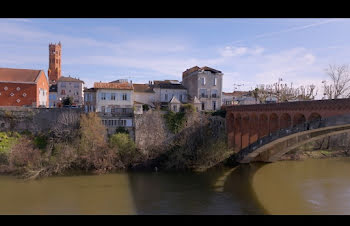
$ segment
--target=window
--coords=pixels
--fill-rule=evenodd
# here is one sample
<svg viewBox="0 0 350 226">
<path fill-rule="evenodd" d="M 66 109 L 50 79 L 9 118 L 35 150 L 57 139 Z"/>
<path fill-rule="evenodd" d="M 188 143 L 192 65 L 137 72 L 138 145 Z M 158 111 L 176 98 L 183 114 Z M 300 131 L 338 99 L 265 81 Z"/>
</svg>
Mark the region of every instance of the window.
<svg viewBox="0 0 350 226">
<path fill-rule="evenodd" d="M 181 102 L 183 97 L 181 93 L 180 95 L 180 99 L 179 97 L 180 100 Z"/>
<path fill-rule="evenodd" d="M 20 99 L 15 100 L 17 101 L 18 104 L 20 101 Z"/>
<path fill-rule="evenodd" d="M 122 108 L 122 113 L 125 114 L 126 114 L 127 110 L 126 112 L 126 108 Z"/>
<path fill-rule="evenodd" d="M 205 89 L 200 89 L 200 97 L 207 98 L 208 97 L 207 94 L 207 90 Z"/>
<path fill-rule="evenodd" d="M 4 88 L 5 91 L 9 89 L 8 88 L 6 85 Z"/>
<path fill-rule="evenodd" d="M 11 93 L 10 96 L 14 96 L 14 93 Z"/>
<path fill-rule="evenodd" d="M 26 97 L 28 95 L 25 93 L 23 93 L 23 97 Z"/>
<path fill-rule="evenodd" d="M 217 98 L 218 97 L 217 92 L 217 90 L 213 89 L 215 90 L 210 91 L 212 92 L 212 96 L 213 98 Z"/>
<path fill-rule="evenodd" d="M 62 88 L 66 88 L 66 83 L 62 82 L 61 85 Z"/>
<path fill-rule="evenodd" d="M 205 110 L 205 104 L 206 103 L 202 102 L 202 110 Z"/>
<path fill-rule="evenodd" d="M 216 101 L 211 102 L 213 103 L 213 110 L 216 110 Z"/>
<path fill-rule="evenodd" d="M 202 77 L 201 79 L 200 77 L 201 85 L 205 85 L 205 77 Z"/>
<path fill-rule="evenodd" d="M 106 93 L 101 93 L 101 100 L 106 100 Z"/>
<path fill-rule="evenodd" d="M 214 86 L 218 85 L 217 84 L 217 78 L 214 78 Z"/>
<path fill-rule="evenodd" d="M 105 106 L 101 106 L 101 112 L 105 113 Z"/>
<path fill-rule="evenodd" d="M 20 91 L 20 87 L 17 87 L 16 90 L 19 91 Z"/>
<path fill-rule="evenodd" d="M 61 90 L 61 95 L 65 95 L 65 93 L 66 95 L 65 90 Z"/>
<path fill-rule="evenodd" d="M 111 100 L 115 100 L 115 93 L 111 93 Z"/>
<path fill-rule="evenodd" d="M 124 93 L 122 95 L 122 100 L 127 100 L 127 95 L 128 94 Z"/>
<path fill-rule="evenodd" d="M 165 94 L 165 101 L 169 100 L 168 99 L 168 94 Z"/>
<path fill-rule="evenodd" d="M 78 83 L 74 83 L 74 88 L 79 88 L 79 84 Z"/>
</svg>

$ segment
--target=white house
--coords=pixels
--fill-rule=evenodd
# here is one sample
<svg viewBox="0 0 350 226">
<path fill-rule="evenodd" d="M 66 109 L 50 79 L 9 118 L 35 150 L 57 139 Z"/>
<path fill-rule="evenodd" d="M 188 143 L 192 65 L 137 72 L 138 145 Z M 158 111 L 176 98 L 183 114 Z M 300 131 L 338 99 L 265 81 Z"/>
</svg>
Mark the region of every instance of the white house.
<svg viewBox="0 0 350 226">
<path fill-rule="evenodd" d="M 115 82 L 108 83 L 98 82 L 94 82 L 94 89 L 96 92 L 96 103 L 95 108 L 97 113 L 98 111 L 102 119 L 103 124 L 109 129 L 109 133 L 119 127 L 126 127 L 130 128 L 133 127 L 133 107 L 134 103 L 133 96 L 133 84 L 125 82 L 121 83 Z"/>
</svg>

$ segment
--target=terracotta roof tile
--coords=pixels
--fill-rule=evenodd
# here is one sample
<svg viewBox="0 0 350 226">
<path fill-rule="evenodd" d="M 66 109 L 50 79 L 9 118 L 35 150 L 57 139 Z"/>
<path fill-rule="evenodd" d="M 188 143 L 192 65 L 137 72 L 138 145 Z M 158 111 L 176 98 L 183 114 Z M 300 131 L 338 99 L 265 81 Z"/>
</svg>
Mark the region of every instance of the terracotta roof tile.
<svg viewBox="0 0 350 226">
<path fill-rule="evenodd" d="M 134 92 L 145 92 L 154 93 L 153 89 L 147 84 L 133 84 L 134 90 Z"/>
<path fill-rule="evenodd" d="M 35 82 L 38 76 L 42 70 L 22 69 L 4 68 L 0 68 L 0 81 L 11 82 Z"/>
<path fill-rule="evenodd" d="M 109 83 L 99 82 L 95 82 L 94 84 L 94 88 L 112 89 L 128 90 L 132 90 L 134 89 L 133 84 L 129 83 Z"/>
<path fill-rule="evenodd" d="M 61 76 L 58 81 L 59 82 L 80 82 L 84 83 L 84 81 L 82 81 L 82 80 L 71 77 L 67 77 Z"/>
</svg>

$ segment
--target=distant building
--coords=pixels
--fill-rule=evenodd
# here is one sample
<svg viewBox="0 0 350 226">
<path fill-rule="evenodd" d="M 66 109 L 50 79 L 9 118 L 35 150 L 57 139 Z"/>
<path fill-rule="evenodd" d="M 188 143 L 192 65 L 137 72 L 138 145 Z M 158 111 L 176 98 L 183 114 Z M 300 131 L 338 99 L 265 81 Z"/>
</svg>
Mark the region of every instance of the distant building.
<svg viewBox="0 0 350 226">
<path fill-rule="evenodd" d="M 170 101 L 168 106 L 170 111 L 177 112 L 179 112 L 182 104 L 176 97 L 177 96 L 173 96 L 171 100 Z"/>
<path fill-rule="evenodd" d="M 84 103 L 83 96 L 83 87 L 84 81 L 81 80 L 76 78 L 71 77 L 67 77 L 61 76 L 58 81 L 57 84 L 57 96 L 59 101 L 61 102 L 64 98 L 71 97 L 72 97 L 73 101 L 73 105 L 81 107 Z"/>
<path fill-rule="evenodd" d="M 152 87 L 154 92 L 155 92 L 155 98 L 154 102 L 159 104 L 160 102 L 161 106 L 168 107 L 168 104 L 174 96 L 179 101 L 182 103 L 186 103 L 188 99 L 188 92 L 185 86 L 184 86 L 177 80 L 171 80 L 157 81 L 158 80 L 154 81 L 153 82 L 150 87 Z"/>
<path fill-rule="evenodd" d="M 193 99 L 193 98 L 197 97 L 201 103 L 201 111 L 215 110 L 213 111 L 220 109 L 222 104 L 222 95 L 221 97 L 222 89 L 223 73 L 220 71 L 206 66 L 201 68 L 195 66 L 183 72 L 182 78 L 182 82 L 183 86 L 187 88 L 188 92 L 189 98 Z"/>
<path fill-rule="evenodd" d="M 58 107 L 59 102 L 57 92 L 57 84 L 54 84 L 50 86 L 49 91 L 49 107 L 52 108 Z"/>
<path fill-rule="evenodd" d="M 236 99 L 238 103 L 238 105 L 247 105 L 258 104 L 260 103 L 259 100 L 253 97 L 248 96 L 244 96 Z"/>
<path fill-rule="evenodd" d="M 133 116 L 134 112 L 133 107 L 134 103 L 133 90 L 133 84 L 125 82 L 123 83 L 119 83 L 113 82 L 109 83 L 99 82 L 94 82 L 94 89 L 96 93 L 96 100 L 95 111 L 98 112 L 102 119 L 102 123 L 108 128 L 108 133 L 114 133 L 117 127 L 123 127 L 129 129 L 129 132 L 132 132 L 133 124 Z"/>
<path fill-rule="evenodd" d="M 151 87 L 151 83 L 147 84 L 133 84 L 134 90 L 134 101 L 139 103 L 140 104 L 146 104 L 152 107 L 154 107 L 154 103 L 156 98 L 155 95 L 155 90 L 154 92 L 152 85 Z"/>
<path fill-rule="evenodd" d="M 43 70 L 20 69 L 6 68 L 0 68 L 0 106 L 15 106 L 38 107 L 49 107 L 49 87 L 48 80 Z"/>
<path fill-rule="evenodd" d="M 96 112 L 96 89 L 94 88 L 84 88 L 84 108 L 85 112 Z"/>
<path fill-rule="evenodd" d="M 238 99 L 241 98 L 245 97 L 245 96 L 249 95 L 249 92 L 245 91 L 235 91 L 233 92 L 222 92 L 222 101 L 223 105 L 228 106 L 233 105 L 237 105 L 238 103 Z"/>
</svg>

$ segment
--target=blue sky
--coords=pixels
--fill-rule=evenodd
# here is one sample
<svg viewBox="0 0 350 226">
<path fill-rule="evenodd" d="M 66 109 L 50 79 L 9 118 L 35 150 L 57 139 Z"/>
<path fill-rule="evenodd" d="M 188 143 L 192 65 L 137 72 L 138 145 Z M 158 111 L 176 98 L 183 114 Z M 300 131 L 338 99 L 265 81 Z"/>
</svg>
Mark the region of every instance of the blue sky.
<svg viewBox="0 0 350 226">
<path fill-rule="evenodd" d="M 71 19 L 30 19 L 0 19 L 0 67 L 43 69 L 47 75 L 48 63 L 48 44 L 62 42 L 62 74 L 66 76 L 70 75 L 84 80 L 87 87 L 91 87 L 95 81 L 110 81 L 122 78 L 130 79 L 135 83 L 143 83 L 152 80 L 177 79 L 181 81 L 182 72 L 193 66 L 208 66 L 220 70 L 224 73 L 224 91 L 233 91 L 233 84 L 245 84 L 239 88 L 246 91 L 258 84 L 274 83 L 281 77 L 286 82 L 293 85 L 314 84 L 318 86 L 321 94 L 321 81 L 328 79 L 324 71 L 328 64 L 350 64 L 350 19 L 217 19 L 202 18 L 194 19 Z"/>
</svg>

